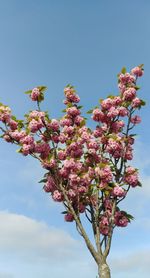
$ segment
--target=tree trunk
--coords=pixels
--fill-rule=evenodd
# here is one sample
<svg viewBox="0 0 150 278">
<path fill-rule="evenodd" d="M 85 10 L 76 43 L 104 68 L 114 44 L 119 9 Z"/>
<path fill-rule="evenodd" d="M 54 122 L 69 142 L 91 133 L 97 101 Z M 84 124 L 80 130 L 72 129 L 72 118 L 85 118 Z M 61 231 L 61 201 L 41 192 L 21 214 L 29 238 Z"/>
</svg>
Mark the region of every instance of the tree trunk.
<svg viewBox="0 0 150 278">
<path fill-rule="evenodd" d="M 111 278 L 110 269 L 107 263 L 105 262 L 99 265 L 98 266 L 98 272 L 99 278 Z"/>
</svg>

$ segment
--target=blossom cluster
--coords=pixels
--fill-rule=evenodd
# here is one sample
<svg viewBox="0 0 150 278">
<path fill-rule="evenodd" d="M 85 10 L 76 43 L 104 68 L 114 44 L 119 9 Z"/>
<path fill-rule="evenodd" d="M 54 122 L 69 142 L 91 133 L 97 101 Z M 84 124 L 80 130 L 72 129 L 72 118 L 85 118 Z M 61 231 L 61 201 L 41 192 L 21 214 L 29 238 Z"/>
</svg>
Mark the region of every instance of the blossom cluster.
<svg viewBox="0 0 150 278">
<path fill-rule="evenodd" d="M 143 75 L 143 67 L 139 66 L 127 73 L 124 68 L 118 76 L 118 82 L 119 94 L 115 96 L 110 95 L 106 99 L 100 100 L 100 105 L 87 113 L 92 113 L 92 119 L 96 122 L 96 126 L 93 130 L 87 127 L 86 120 L 81 113 L 82 107 L 78 105 L 80 99 L 72 85 L 67 85 L 64 90 L 65 98 L 64 103 L 66 106 L 64 114 L 60 120 L 50 118 L 47 112 L 44 112 L 39 109 L 39 104 L 44 98 L 44 93 L 45 87 L 37 87 L 27 92 L 32 101 L 36 101 L 38 105 L 38 109 L 32 111 L 25 115 L 25 121 L 17 120 L 12 114 L 10 108 L 1 104 L 0 107 L 0 120 L 3 124 L 2 131 L 2 136 L 5 141 L 19 145 L 19 151 L 23 156 L 31 155 L 39 160 L 43 168 L 47 170 L 43 180 L 45 192 L 49 193 L 54 201 L 60 202 L 64 203 L 66 209 L 65 213 L 65 221 L 70 222 L 74 221 L 74 216 L 66 204 L 66 199 L 59 184 L 61 183 L 67 195 L 67 197 L 75 212 L 78 216 L 92 206 L 93 210 L 96 211 L 96 204 L 98 203 L 100 212 L 99 219 L 100 232 L 104 235 L 108 235 L 110 228 L 110 221 L 112 214 L 112 208 L 114 200 L 118 202 L 126 196 L 129 189 L 140 185 L 138 174 L 138 170 L 128 164 L 133 159 L 133 153 L 134 135 L 130 132 L 136 124 L 141 122 L 140 117 L 134 113 L 144 105 L 144 101 L 140 99 L 137 95 L 138 88 L 136 84 L 137 78 Z M 129 215 L 116 206 L 113 226 L 125 227 L 130 221 Z"/>
</svg>

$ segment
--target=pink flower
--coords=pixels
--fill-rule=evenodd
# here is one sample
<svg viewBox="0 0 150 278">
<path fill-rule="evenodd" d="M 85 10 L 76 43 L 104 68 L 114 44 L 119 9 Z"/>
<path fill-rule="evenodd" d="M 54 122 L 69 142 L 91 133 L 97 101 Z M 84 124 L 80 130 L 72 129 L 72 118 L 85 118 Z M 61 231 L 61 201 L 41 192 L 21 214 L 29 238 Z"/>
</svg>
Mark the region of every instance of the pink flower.
<svg viewBox="0 0 150 278">
<path fill-rule="evenodd" d="M 140 107 L 141 103 L 141 100 L 137 97 L 132 100 L 132 104 L 131 104 L 133 108 L 137 108 Z"/>
<path fill-rule="evenodd" d="M 123 144 L 122 146 L 121 142 L 115 140 L 111 138 L 108 140 L 107 148 L 106 146 L 106 148 L 107 152 L 113 155 L 113 157 L 118 158 L 122 156 L 123 154 Z"/>
<path fill-rule="evenodd" d="M 50 123 L 51 124 L 48 124 L 49 129 L 50 127 L 54 132 L 55 130 L 55 132 L 59 130 L 59 124 L 58 120 L 54 119 L 52 119 Z"/>
<path fill-rule="evenodd" d="M 114 196 L 119 197 L 124 197 L 125 196 L 125 192 L 123 188 L 117 185 L 117 186 L 114 187 L 113 192 L 112 192 Z"/>
<path fill-rule="evenodd" d="M 114 106 L 117 106 L 122 104 L 122 100 L 120 96 L 115 96 L 112 100 Z"/>
<path fill-rule="evenodd" d="M 12 130 L 16 130 L 18 126 L 18 123 L 15 121 L 11 119 L 10 119 L 9 123 L 8 123 L 11 129 Z"/>
<path fill-rule="evenodd" d="M 39 95 L 40 97 L 40 92 L 38 88 L 34 88 L 32 91 L 30 96 L 33 101 L 38 101 Z"/>
<path fill-rule="evenodd" d="M 93 110 L 93 114 L 92 119 L 95 121 L 99 121 L 97 122 L 102 121 L 103 123 L 104 117 L 104 113 L 98 108 L 97 108 Z"/>
<path fill-rule="evenodd" d="M 123 117 L 128 115 L 128 110 L 124 107 L 122 106 L 118 108 L 119 112 L 119 116 L 122 116 Z"/>
<path fill-rule="evenodd" d="M 107 115 L 108 118 L 116 118 L 114 117 L 118 116 L 119 112 L 119 109 L 114 108 L 116 107 L 111 107 L 108 112 Z"/>
<path fill-rule="evenodd" d="M 29 123 L 28 127 L 32 133 L 35 133 L 43 127 L 44 127 L 43 123 L 41 121 L 37 121 L 34 119 L 32 119 Z"/>
<path fill-rule="evenodd" d="M 125 176 L 124 181 L 131 186 L 134 187 L 138 185 L 139 181 L 137 172 L 135 173 L 134 174 Z"/>
<path fill-rule="evenodd" d="M 24 131 L 20 131 L 16 130 L 11 132 L 10 131 L 10 135 L 14 140 L 19 141 L 26 136 L 26 132 Z"/>
<path fill-rule="evenodd" d="M 116 121 L 112 123 L 112 128 L 113 132 L 117 133 L 122 130 L 122 129 L 125 125 L 125 123 L 124 122 L 120 120 L 121 121 Z"/>
<path fill-rule="evenodd" d="M 72 117 L 77 117 L 75 116 L 80 115 L 80 110 L 78 109 L 74 106 L 72 107 L 67 108 L 67 110 L 66 110 L 68 115 Z"/>
<path fill-rule="evenodd" d="M 135 77 L 132 75 L 128 73 L 123 74 L 121 73 L 119 77 L 119 81 L 123 84 L 131 84 L 135 82 Z"/>
<path fill-rule="evenodd" d="M 68 196 L 72 198 L 76 197 L 76 194 L 74 190 L 70 189 L 68 191 Z"/>
<path fill-rule="evenodd" d="M 135 98 L 136 94 L 136 92 L 135 88 L 132 87 L 124 91 L 123 95 L 123 99 L 127 101 L 131 101 Z"/>
<path fill-rule="evenodd" d="M 84 118 L 80 116 L 76 116 L 74 120 L 74 122 L 76 125 L 80 125 L 81 123 L 82 121 L 83 123 Z"/>
<path fill-rule="evenodd" d="M 27 144 L 23 144 L 21 151 L 23 155 L 27 156 L 29 154 L 34 150 L 34 146 L 32 143 L 31 145 Z"/>
<path fill-rule="evenodd" d="M 9 123 L 11 116 L 11 109 L 9 107 L 1 105 L 0 108 L 0 121 L 1 121 L 5 123 Z"/>
<path fill-rule="evenodd" d="M 106 99 L 101 101 L 101 105 L 102 109 L 107 110 L 109 110 L 113 105 L 113 99 L 109 98 Z"/>
<path fill-rule="evenodd" d="M 115 216 L 115 225 L 121 227 L 126 227 L 128 225 L 129 221 L 124 212 L 122 211 L 116 211 Z"/>
<path fill-rule="evenodd" d="M 45 192 L 54 192 L 52 191 L 56 190 L 56 185 L 54 180 L 53 177 L 49 176 L 48 175 L 47 181 L 43 188 Z"/>
<path fill-rule="evenodd" d="M 52 197 L 54 201 L 61 202 L 63 201 L 63 197 L 62 193 L 57 190 L 56 190 L 52 193 Z"/>
<path fill-rule="evenodd" d="M 20 139 L 20 143 L 22 144 L 26 144 L 29 145 L 34 143 L 34 138 L 32 136 L 28 135 L 24 136 L 24 137 Z"/>
<path fill-rule="evenodd" d="M 68 214 L 65 214 L 64 218 L 66 222 L 73 222 L 74 218 L 72 214 L 70 213 L 66 213 Z"/>
<path fill-rule="evenodd" d="M 69 118 L 64 118 L 60 120 L 60 125 L 64 127 L 65 126 L 71 126 L 73 123 L 71 119 Z"/>
<path fill-rule="evenodd" d="M 67 159 L 66 158 L 66 152 L 61 150 L 60 150 L 57 155 L 58 155 L 58 159 L 63 160 Z"/>
<path fill-rule="evenodd" d="M 99 226 L 100 228 L 100 233 L 104 235 L 108 235 L 109 231 L 109 222 L 107 217 L 103 216 L 102 215 Z"/>
<path fill-rule="evenodd" d="M 141 77 L 143 74 L 143 69 L 142 71 L 141 67 L 136 67 L 132 69 L 131 72 L 132 74 L 138 77 Z"/>
<path fill-rule="evenodd" d="M 135 124 L 139 124 L 141 122 L 141 118 L 137 115 L 136 115 L 132 117 L 130 121 L 131 121 L 131 124 L 132 122 L 135 126 Z"/>
</svg>

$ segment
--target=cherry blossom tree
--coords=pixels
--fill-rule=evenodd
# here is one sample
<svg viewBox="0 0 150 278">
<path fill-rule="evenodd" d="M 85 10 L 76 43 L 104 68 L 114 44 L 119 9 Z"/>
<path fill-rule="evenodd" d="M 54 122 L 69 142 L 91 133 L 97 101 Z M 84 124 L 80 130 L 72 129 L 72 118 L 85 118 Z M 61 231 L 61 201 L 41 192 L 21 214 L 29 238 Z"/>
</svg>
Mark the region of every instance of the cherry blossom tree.
<svg viewBox="0 0 150 278">
<path fill-rule="evenodd" d="M 138 175 L 138 169 L 133 167 L 130 163 L 133 158 L 133 150 L 134 140 L 133 128 L 142 121 L 136 112 L 146 103 L 136 95 L 139 88 L 137 85 L 137 79 L 143 75 L 143 64 L 132 69 L 129 74 L 124 67 L 118 75 L 118 83 L 119 93 L 116 95 L 110 95 L 105 99 L 101 99 L 99 105 L 87 112 L 95 123 L 94 130 L 86 126 L 86 118 L 82 116 L 81 112 L 82 106 L 78 105 L 80 99 L 72 85 L 68 84 L 64 90 L 65 98 L 64 103 L 66 107 L 63 111 L 64 114 L 60 120 L 50 118 L 48 112 L 43 112 L 40 105 L 44 98 L 44 94 L 47 88 L 43 86 L 39 86 L 27 92 L 32 101 L 37 103 L 37 109 L 26 114 L 24 120 L 19 120 L 11 114 L 11 109 L 7 106 L 0 104 L 1 137 L 7 142 L 20 146 L 18 152 L 25 156 L 29 155 L 38 160 L 42 166 L 46 171 L 43 178 L 40 182 L 44 184 L 43 188 L 45 192 L 49 194 L 55 202 L 61 202 L 64 208 L 63 214 L 65 222 L 74 222 L 77 230 L 84 240 L 87 247 L 94 259 L 98 267 L 98 275 L 102 278 L 111 278 L 110 269 L 106 260 L 110 251 L 113 233 L 115 228 L 127 226 L 134 217 L 119 208 L 120 203 L 126 198 L 130 189 L 135 190 L 136 187 L 141 186 Z M 88 229 L 86 229 L 84 217 L 88 221 L 93 235 L 92 240 L 88 233 Z"/>
</svg>

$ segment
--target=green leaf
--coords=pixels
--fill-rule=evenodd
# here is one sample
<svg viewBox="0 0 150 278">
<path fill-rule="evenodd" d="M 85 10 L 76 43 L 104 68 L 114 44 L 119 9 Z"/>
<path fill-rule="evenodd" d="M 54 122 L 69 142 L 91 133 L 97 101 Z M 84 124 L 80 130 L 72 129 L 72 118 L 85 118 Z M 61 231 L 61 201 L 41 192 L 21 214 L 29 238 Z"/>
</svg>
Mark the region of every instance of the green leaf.
<svg viewBox="0 0 150 278">
<path fill-rule="evenodd" d="M 116 97 L 113 95 L 108 95 L 107 98 L 114 99 Z"/>
<path fill-rule="evenodd" d="M 84 121 L 86 120 L 82 120 L 80 124 L 80 128 L 84 126 L 86 122 Z"/>
<path fill-rule="evenodd" d="M 77 106 L 78 109 L 82 109 L 84 107 L 82 106 Z"/>
<path fill-rule="evenodd" d="M 131 134 L 128 136 L 133 137 L 137 136 L 137 134 Z"/>
<path fill-rule="evenodd" d="M 37 87 L 41 93 L 44 93 L 47 89 L 47 87 L 45 86 L 37 86 Z"/>
<path fill-rule="evenodd" d="M 89 114 L 92 114 L 93 113 L 93 109 L 89 110 L 85 113 Z"/>
<path fill-rule="evenodd" d="M 31 94 L 32 92 L 32 90 L 29 90 L 23 93 L 27 94 Z"/>
<path fill-rule="evenodd" d="M 15 151 L 18 153 L 21 153 L 21 149 L 19 149 Z"/>
<path fill-rule="evenodd" d="M 40 102 L 44 100 L 44 95 L 42 91 L 38 97 L 38 102 Z"/>
<path fill-rule="evenodd" d="M 138 185 L 140 187 L 142 187 L 142 184 L 139 180 Z"/>
<path fill-rule="evenodd" d="M 140 99 L 141 103 L 141 106 L 145 106 L 146 104 L 146 102 L 144 100 Z"/>
<path fill-rule="evenodd" d="M 125 74 L 126 72 L 126 67 L 123 67 L 121 71 L 122 74 Z"/>
<path fill-rule="evenodd" d="M 67 214 L 67 211 L 63 211 L 63 212 L 60 213 L 62 214 Z"/>
<path fill-rule="evenodd" d="M 11 118 L 12 120 L 17 121 L 17 118 L 15 116 L 11 116 Z"/>
<path fill-rule="evenodd" d="M 137 90 L 138 90 L 142 87 L 136 85 L 135 88 Z"/>
<path fill-rule="evenodd" d="M 41 180 L 37 183 L 42 183 L 45 182 L 43 183 L 47 182 L 47 179 L 43 179 Z"/>
<path fill-rule="evenodd" d="M 62 112 L 65 113 L 66 111 L 66 109 L 63 109 Z"/>
<path fill-rule="evenodd" d="M 142 70 L 144 68 L 144 64 L 141 64 L 137 67 L 140 67 Z"/>
</svg>

